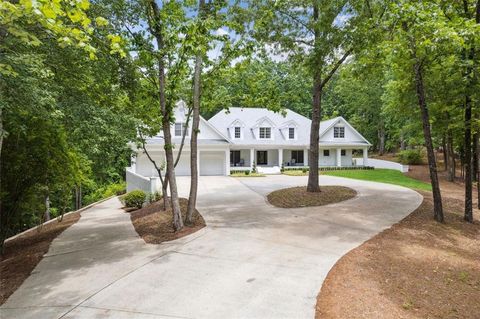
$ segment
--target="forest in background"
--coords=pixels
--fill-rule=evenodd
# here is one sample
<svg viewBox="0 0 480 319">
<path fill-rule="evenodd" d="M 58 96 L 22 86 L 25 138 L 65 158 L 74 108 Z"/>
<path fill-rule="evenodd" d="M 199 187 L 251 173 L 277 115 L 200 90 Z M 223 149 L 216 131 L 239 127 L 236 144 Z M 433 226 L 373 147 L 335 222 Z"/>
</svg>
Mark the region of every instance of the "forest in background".
<svg viewBox="0 0 480 319">
<path fill-rule="evenodd" d="M 160 7 L 159 17 L 165 20 L 165 50 L 159 59 L 155 40 L 155 30 L 148 32 L 144 8 L 152 4 L 147 1 L 77 1 L 39 1 L 34 9 L 32 1 L 4 2 L 0 5 L 1 229 L 2 239 L 68 211 L 124 190 L 124 170 L 129 164 L 131 153 L 129 142 L 138 140 L 138 130 L 147 135 L 160 131 L 163 118 L 159 106 L 155 74 L 158 70 L 157 59 L 167 61 L 166 94 L 169 103 L 182 99 L 192 106 L 196 100 L 192 90 L 196 56 L 204 56 L 200 112 L 206 119 L 222 109 L 234 106 L 247 107 L 266 107 L 280 113 L 285 107 L 311 118 L 317 109 L 321 120 L 340 115 L 352 123 L 373 145 L 372 150 L 381 153 L 425 146 L 425 122 L 430 125 L 433 147 L 444 149 L 453 180 L 454 167 L 471 166 L 466 180 L 478 176 L 479 102 L 480 1 L 333 1 L 313 1 L 313 12 L 308 1 L 280 1 L 273 5 L 270 1 L 236 2 L 207 2 L 217 14 L 200 28 L 193 23 L 201 17 L 195 1 L 174 1 Z M 312 94 L 320 84 L 315 78 L 323 79 L 319 94 L 322 105 L 312 108 Z M 220 45 L 221 59 L 208 54 Z M 303 4 L 307 9 L 298 13 L 292 9 Z M 421 81 L 423 100 L 419 102 L 419 77 Z M 429 110 L 429 118 L 425 121 L 422 106 Z M 315 37 L 307 35 L 311 26 Z"/>
</svg>

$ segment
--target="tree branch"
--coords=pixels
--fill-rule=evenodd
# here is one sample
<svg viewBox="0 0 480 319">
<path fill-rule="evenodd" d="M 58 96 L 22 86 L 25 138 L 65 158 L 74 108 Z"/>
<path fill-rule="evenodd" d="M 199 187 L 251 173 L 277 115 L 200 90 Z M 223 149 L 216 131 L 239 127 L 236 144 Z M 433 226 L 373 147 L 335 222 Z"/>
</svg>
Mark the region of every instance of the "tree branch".
<svg viewBox="0 0 480 319">
<path fill-rule="evenodd" d="M 335 63 L 333 67 L 327 75 L 322 81 L 320 85 L 320 88 L 323 89 L 324 87 L 333 76 L 337 70 L 343 63 L 347 58 L 353 51 L 353 48 L 350 48 L 350 49 L 346 51 L 340 59 Z"/>
</svg>

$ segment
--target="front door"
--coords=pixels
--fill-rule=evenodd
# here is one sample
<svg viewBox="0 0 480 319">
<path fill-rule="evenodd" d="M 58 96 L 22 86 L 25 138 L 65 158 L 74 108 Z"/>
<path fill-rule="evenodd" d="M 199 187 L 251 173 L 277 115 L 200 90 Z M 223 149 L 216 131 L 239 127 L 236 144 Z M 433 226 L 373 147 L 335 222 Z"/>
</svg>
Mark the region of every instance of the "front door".
<svg viewBox="0 0 480 319">
<path fill-rule="evenodd" d="M 257 151 L 257 165 L 267 165 L 268 163 L 268 152 L 266 151 Z"/>
</svg>

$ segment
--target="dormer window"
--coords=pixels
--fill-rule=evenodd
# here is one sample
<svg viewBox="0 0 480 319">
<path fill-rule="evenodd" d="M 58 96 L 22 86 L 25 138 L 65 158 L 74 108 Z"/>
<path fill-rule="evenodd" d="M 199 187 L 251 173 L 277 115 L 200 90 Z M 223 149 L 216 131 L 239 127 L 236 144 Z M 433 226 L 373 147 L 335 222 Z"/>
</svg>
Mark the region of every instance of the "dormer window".
<svg viewBox="0 0 480 319">
<path fill-rule="evenodd" d="M 260 127 L 259 130 L 259 138 L 262 139 L 270 139 L 271 137 L 271 128 L 269 127 Z"/>
<path fill-rule="evenodd" d="M 175 130 L 174 135 L 177 137 L 181 137 L 185 128 L 185 123 L 184 123 L 179 122 L 175 123 Z M 186 130 L 186 134 L 184 135 L 188 136 L 188 130 Z"/>
<path fill-rule="evenodd" d="M 236 139 L 240 139 L 241 137 L 241 127 L 238 126 L 234 128 L 234 138 Z"/>
<path fill-rule="evenodd" d="M 295 129 L 294 127 L 290 127 L 288 130 L 288 134 L 290 140 L 295 139 Z"/>
<path fill-rule="evenodd" d="M 335 126 L 334 129 L 334 138 L 345 138 L 345 127 L 341 126 Z"/>
</svg>

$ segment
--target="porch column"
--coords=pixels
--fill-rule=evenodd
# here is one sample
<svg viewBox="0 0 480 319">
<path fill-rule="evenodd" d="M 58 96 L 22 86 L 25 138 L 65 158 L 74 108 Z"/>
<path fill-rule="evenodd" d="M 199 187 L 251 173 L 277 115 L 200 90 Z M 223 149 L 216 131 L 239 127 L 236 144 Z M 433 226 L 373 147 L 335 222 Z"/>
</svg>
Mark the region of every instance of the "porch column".
<svg viewBox="0 0 480 319">
<path fill-rule="evenodd" d="M 363 148 L 363 166 L 368 166 L 368 148 Z"/>
<path fill-rule="evenodd" d="M 278 149 L 278 166 L 281 167 L 283 163 L 283 149 Z"/>
<path fill-rule="evenodd" d="M 250 167 L 253 168 L 255 159 L 254 158 L 254 149 L 252 149 L 254 148 L 250 149 Z"/>
<path fill-rule="evenodd" d="M 336 162 L 337 166 L 336 164 L 337 167 L 341 167 L 341 148 L 337 148 L 336 151 L 336 160 L 337 164 Z"/>
<path fill-rule="evenodd" d="M 230 151 L 231 150 L 227 149 L 225 151 L 225 175 L 229 176 L 230 174 Z"/>
<path fill-rule="evenodd" d="M 304 166 L 309 166 L 309 155 L 308 148 L 305 148 L 304 151 Z"/>
</svg>

